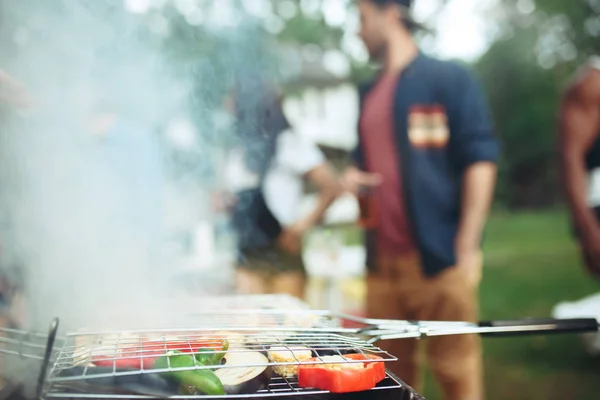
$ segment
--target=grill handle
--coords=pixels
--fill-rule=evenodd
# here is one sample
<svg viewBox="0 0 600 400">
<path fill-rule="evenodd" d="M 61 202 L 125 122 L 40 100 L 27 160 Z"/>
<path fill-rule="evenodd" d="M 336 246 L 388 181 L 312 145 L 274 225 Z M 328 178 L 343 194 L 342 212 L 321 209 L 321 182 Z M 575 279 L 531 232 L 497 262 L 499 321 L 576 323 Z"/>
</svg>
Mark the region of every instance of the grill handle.
<svg viewBox="0 0 600 400">
<path fill-rule="evenodd" d="M 503 337 L 520 336 L 531 334 L 550 333 L 575 333 L 598 332 L 598 320 L 591 318 L 563 319 L 543 319 L 533 318 L 531 319 L 497 321 L 487 321 L 479 323 L 479 334 L 486 336 L 499 336 Z"/>
</svg>

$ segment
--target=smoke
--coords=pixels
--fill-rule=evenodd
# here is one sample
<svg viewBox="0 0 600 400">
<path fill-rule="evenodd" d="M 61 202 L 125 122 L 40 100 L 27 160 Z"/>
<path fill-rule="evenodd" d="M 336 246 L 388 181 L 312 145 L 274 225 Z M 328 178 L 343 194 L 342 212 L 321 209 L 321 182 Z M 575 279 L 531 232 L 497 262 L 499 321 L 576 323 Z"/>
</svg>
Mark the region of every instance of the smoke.
<svg viewBox="0 0 600 400">
<path fill-rule="evenodd" d="M 15 117 L 10 125 L 3 120 L 0 151 L 2 262 L 5 266 L 17 265 L 24 274 L 28 308 L 26 324 L 29 329 L 45 329 L 52 318 L 58 316 L 64 329 L 71 330 L 89 327 L 132 328 L 190 321 L 176 321 L 181 311 L 172 309 L 169 301 L 187 289 L 179 284 L 187 257 L 185 243 L 201 221 L 216 222 L 210 206 L 210 193 L 221 186 L 219 168 L 224 148 L 234 139 L 228 127 L 220 127 L 216 118 L 223 97 L 237 73 L 253 69 L 264 70 L 272 64 L 254 20 L 250 20 L 234 2 L 223 0 L 207 2 L 182 1 L 150 3 L 128 1 L 126 10 L 122 0 L 38 0 L 2 2 L 2 41 L 12 45 L 3 49 L 4 69 L 26 83 L 37 100 L 36 107 Z M 211 294 L 216 284 L 210 278 L 214 272 L 194 270 L 196 294 Z M 203 250 L 221 255 L 213 260 L 230 260 L 219 267 L 223 277 L 231 270 L 231 246 Z M 111 128 L 107 137 L 94 135 L 92 131 L 106 122 Z"/>
</svg>

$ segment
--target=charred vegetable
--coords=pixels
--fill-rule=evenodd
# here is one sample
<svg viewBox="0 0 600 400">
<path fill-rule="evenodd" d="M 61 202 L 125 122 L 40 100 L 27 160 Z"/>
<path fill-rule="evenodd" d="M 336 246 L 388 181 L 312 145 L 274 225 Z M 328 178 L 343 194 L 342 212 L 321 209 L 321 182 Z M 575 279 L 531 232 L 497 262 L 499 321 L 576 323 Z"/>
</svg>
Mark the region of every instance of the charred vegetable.
<svg viewBox="0 0 600 400">
<path fill-rule="evenodd" d="M 199 370 L 175 371 L 166 373 L 165 375 L 179 382 L 188 392 L 194 388 L 199 392 L 208 395 L 224 395 L 225 391 L 221 382 L 214 372 L 208 369 L 203 369 Z M 157 359 L 154 365 L 156 369 L 171 369 L 194 367 L 200 365 L 193 356 L 175 351 L 170 351 L 164 356 Z"/>
<path fill-rule="evenodd" d="M 268 365 L 268 359 L 262 354 L 258 352 L 252 352 L 230 352 L 225 355 L 225 362 L 224 367 L 218 369 L 214 372 L 221 382 L 227 394 L 247 394 L 254 393 L 267 387 L 271 378 L 272 373 L 271 369 Z M 235 366 L 240 364 L 240 368 Z"/>
</svg>

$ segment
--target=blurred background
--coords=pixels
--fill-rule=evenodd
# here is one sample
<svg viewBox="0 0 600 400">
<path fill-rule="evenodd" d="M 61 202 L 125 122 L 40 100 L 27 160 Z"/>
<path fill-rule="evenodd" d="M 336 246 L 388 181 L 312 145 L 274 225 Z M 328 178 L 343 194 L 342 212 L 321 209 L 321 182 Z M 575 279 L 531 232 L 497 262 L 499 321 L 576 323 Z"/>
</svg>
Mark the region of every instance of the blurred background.
<svg viewBox="0 0 600 400">
<path fill-rule="evenodd" d="M 165 75 L 185 77 L 185 113 L 164 110 L 159 124 L 170 144 L 174 181 L 171 211 L 170 250 L 182 260 L 182 272 L 210 268 L 222 274 L 229 259 L 220 259 L 221 249 L 231 245 L 224 217 L 209 211 L 208 197 L 220 188 L 221 155 L 231 138 L 221 127 L 220 103 L 232 75 L 245 64 L 272 71 L 284 86 L 286 114 L 298 133 L 314 140 L 340 171 L 347 165 L 348 152 L 355 146 L 358 109 L 356 85 L 374 74 L 357 33 L 359 20 L 356 5 L 350 0 L 106 0 L 98 9 L 116 8 L 112 12 L 137 21 L 135 34 L 110 25 L 123 22 L 111 19 L 106 31 L 96 29 L 89 39 L 118 32 L 140 38 L 161 54 Z M 559 303 L 578 301 L 597 292 L 599 285 L 584 273 L 572 234 L 558 183 L 556 155 L 556 111 L 561 91 L 580 63 L 600 51 L 600 0 L 417 0 L 414 15 L 432 30 L 418 35 L 419 44 L 425 52 L 464 63 L 474 70 L 484 86 L 502 145 L 502 157 L 494 209 L 486 231 L 484 280 L 481 289 L 481 319 L 502 319 L 550 316 Z M 577 336 L 485 340 L 486 378 L 489 399 L 592 399 L 600 397 L 600 359 L 590 352 Z M 312 307 L 363 315 L 363 278 L 364 251 L 357 226 L 358 205 L 351 196 L 341 196 L 329 210 L 325 223 L 308 236 L 304 256 L 310 275 L 308 299 Z M 44 33 L 55 29 L 56 15 L 73 9 L 69 1 L 22 1 L 18 8 L 13 0 L 0 0 L 0 69 L 41 82 L 40 74 L 22 70 L 28 53 L 39 54 Z M 15 236 L 9 227 L 3 237 L 3 262 L 7 268 L 24 261 L 9 243 Z M 316 197 L 310 186 L 305 193 L 304 207 L 309 210 Z M 4 226 L 15 224 L 13 213 L 2 213 Z M 440 398 L 432 384 L 424 394 L 429 399 Z M 54 40 L 53 52 L 72 36 Z M 14 181 L 5 176 L 4 192 Z M 102 43 L 110 49 L 115 37 Z M 217 279 L 227 283 L 226 274 Z"/>
</svg>

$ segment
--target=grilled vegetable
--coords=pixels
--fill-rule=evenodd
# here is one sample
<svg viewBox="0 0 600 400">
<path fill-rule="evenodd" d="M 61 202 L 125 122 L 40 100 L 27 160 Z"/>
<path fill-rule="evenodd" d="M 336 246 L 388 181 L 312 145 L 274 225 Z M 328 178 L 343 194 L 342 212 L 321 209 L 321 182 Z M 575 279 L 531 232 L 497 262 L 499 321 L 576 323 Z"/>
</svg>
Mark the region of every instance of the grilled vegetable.
<svg viewBox="0 0 600 400">
<path fill-rule="evenodd" d="M 370 355 L 356 354 L 349 354 L 342 356 L 327 356 L 319 358 L 314 358 L 309 361 L 316 362 L 325 361 L 327 364 L 310 364 L 300 365 L 298 369 L 298 384 L 302 387 L 315 388 L 335 393 L 359 392 L 371 389 L 386 377 L 384 362 L 375 360 L 383 360 L 379 357 Z M 369 361 L 364 363 L 351 361 L 361 361 L 359 360 Z"/>
<path fill-rule="evenodd" d="M 221 342 L 215 341 L 192 342 L 186 341 L 159 342 L 142 340 L 140 345 L 128 346 L 119 349 L 114 356 L 114 349 L 108 349 L 102 352 L 109 355 L 100 354 L 91 356 L 91 361 L 95 366 L 112 368 L 113 366 L 117 369 L 140 368 L 151 368 L 155 361 L 165 353 L 165 346 L 168 351 L 178 351 L 184 353 L 194 353 L 201 352 L 215 346 L 221 345 L 224 350 L 218 353 L 211 352 L 211 360 L 200 361 L 202 365 L 218 365 L 224 353 L 229 345 L 226 341 Z M 221 357 L 216 362 L 214 361 L 217 357 Z"/>
<path fill-rule="evenodd" d="M 225 355 L 225 362 L 224 367 L 217 369 L 215 373 L 223 385 L 224 389 L 227 394 L 247 394 L 254 393 L 268 386 L 272 374 L 271 369 L 268 365 L 268 359 L 262 354 L 258 352 L 230 352 Z M 235 366 L 240 364 L 240 368 Z"/>
<path fill-rule="evenodd" d="M 268 356 L 273 362 L 280 363 L 296 363 L 292 364 L 277 365 L 273 367 L 275 373 L 286 378 L 292 378 L 296 376 L 298 372 L 298 362 L 306 361 L 312 357 L 311 349 L 301 346 L 296 345 L 287 347 L 282 346 L 276 347 L 271 347 L 268 352 Z"/>
<path fill-rule="evenodd" d="M 215 365 L 220 365 L 223 358 L 227 352 L 229 348 L 229 343 L 227 340 L 223 340 L 221 344 L 221 350 L 217 351 L 211 348 L 200 348 L 193 351 L 198 352 L 194 356 L 199 363 L 206 366 Z M 185 352 L 193 352 L 191 351 L 182 351 Z"/>
<path fill-rule="evenodd" d="M 173 371 L 164 374 L 167 376 L 181 383 L 182 386 L 192 386 L 199 392 L 208 395 L 222 395 L 226 393 L 221 382 L 214 372 L 208 369 L 201 370 Z M 175 351 L 169 351 L 166 356 L 161 357 L 156 360 L 154 364 L 154 369 L 166 369 L 170 366 L 172 369 L 193 367 L 199 365 L 193 356 Z M 186 387 L 186 392 L 190 389 Z"/>
</svg>

